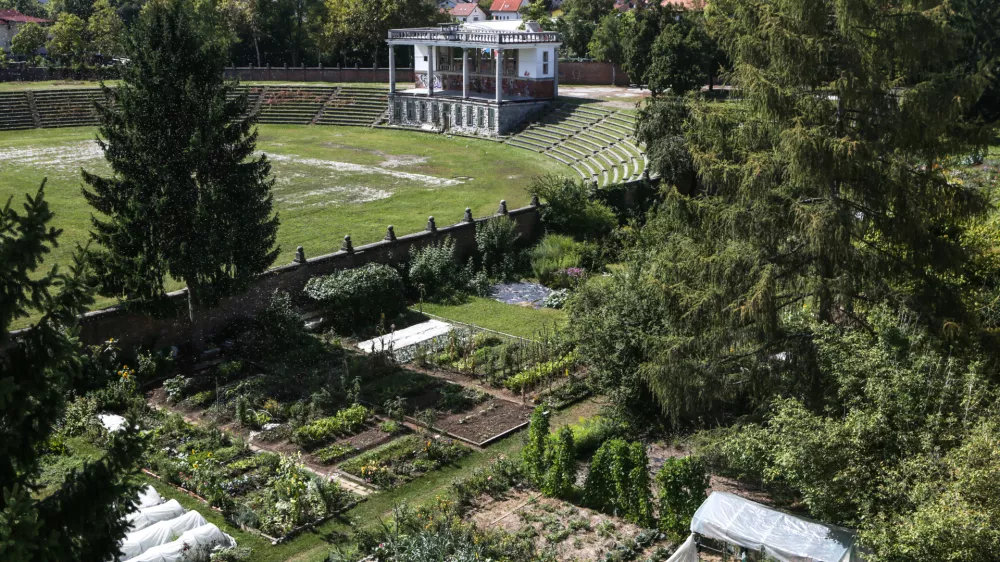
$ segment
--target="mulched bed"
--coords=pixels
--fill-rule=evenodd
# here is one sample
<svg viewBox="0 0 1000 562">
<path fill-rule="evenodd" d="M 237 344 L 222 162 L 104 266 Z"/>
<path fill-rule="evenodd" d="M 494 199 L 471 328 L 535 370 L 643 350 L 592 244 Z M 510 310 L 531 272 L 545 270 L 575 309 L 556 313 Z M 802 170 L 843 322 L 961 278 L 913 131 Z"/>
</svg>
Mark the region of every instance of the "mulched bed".
<svg viewBox="0 0 1000 562">
<path fill-rule="evenodd" d="M 439 429 L 477 444 L 482 444 L 529 421 L 532 409 L 512 402 L 492 397 L 485 402 L 479 404 L 469 411 L 442 416 L 435 422 L 435 428 Z"/>
</svg>

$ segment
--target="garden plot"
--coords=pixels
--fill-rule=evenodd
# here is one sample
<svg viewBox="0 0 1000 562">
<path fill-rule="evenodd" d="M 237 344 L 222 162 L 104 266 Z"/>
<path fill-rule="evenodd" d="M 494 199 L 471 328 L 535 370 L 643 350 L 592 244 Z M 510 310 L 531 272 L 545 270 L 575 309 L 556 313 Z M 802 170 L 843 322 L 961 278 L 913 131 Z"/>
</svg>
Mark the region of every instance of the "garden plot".
<svg viewBox="0 0 1000 562">
<path fill-rule="evenodd" d="M 319 478 L 307 471 L 297 457 L 266 452 L 255 454 L 246 442 L 232 437 L 226 432 L 204 428 L 187 423 L 177 415 L 166 417 L 154 433 L 155 442 L 146 467 L 162 480 L 198 495 L 214 507 L 218 507 L 233 524 L 274 537 L 285 536 L 304 526 L 330 517 L 353 505 L 358 498 L 332 481 Z"/>
<path fill-rule="evenodd" d="M 439 416 L 434 423 L 435 428 L 456 436 L 480 446 L 484 446 L 501 437 L 526 425 L 530 419 L 531 408 L 493 397 L 477 405 L 472 410 L 468 411 Z"/>
<path fill-rule="evenodd" d="M 413 480 L 426 473 L 453 463 L 468 454 L 470 450 L 454 441 L 441 436 L 407 435 L 387 444 L 362 454 L 338 466 L 341 470 L 382 489 L 390 489 Z"/>
<path fill-rule="evenodd" d="M 663 542 L 662 536 L 654 531 L 646 531 L 631 523 L 556 499 L 541 497 L 536 491 L 512 490 L 502 497 L 496 498 L 486 495 L 478 497 L 467 517 L 481 529 L 499 529 L 515 535 L 532 537 L 539 551 L 551 553 L 559 560 L 604 560 L 610 552 L 613 560 L 643 559 L 652 554 L 662 555 L 658 559 L 665 560 L 667 551 L 663 546 L 655 546 L 657 542 Z"/>
</svg>

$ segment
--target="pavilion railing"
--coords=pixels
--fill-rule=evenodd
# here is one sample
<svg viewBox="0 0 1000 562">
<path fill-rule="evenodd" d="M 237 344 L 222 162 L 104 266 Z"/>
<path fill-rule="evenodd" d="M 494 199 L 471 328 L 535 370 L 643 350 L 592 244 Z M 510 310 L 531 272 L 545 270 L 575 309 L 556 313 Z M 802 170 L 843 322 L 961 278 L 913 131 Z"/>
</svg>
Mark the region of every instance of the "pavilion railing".
<svg viewBox="0 0 1000 562">
<path fill-rule="evenodd" d="M 407 30 L 390 30 L 388 40 L 446 41 L 468 43 L 497 44 L 525 44 L 559 42 L 560 38 L 559 34 L 554 32 L 484 32 L 462 31 L 443 31 L 435 29 L 411 29 Z"/>
</svg>

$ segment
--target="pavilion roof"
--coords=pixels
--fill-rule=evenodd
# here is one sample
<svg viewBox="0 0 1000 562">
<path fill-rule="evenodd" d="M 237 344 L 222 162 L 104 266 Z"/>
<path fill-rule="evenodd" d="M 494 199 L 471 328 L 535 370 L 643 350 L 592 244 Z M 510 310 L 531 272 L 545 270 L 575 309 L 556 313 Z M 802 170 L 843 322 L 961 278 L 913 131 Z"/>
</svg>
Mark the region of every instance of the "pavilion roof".
<svg viewBox="0 0 1000 562">
<path fill-rule="evenodd" d="M 10 9 L 6 10 L 0 10 L 0 22 L 9 23 L 51 23 L 52 20 L 25 15 L 15 10 Z"/>
</svg>

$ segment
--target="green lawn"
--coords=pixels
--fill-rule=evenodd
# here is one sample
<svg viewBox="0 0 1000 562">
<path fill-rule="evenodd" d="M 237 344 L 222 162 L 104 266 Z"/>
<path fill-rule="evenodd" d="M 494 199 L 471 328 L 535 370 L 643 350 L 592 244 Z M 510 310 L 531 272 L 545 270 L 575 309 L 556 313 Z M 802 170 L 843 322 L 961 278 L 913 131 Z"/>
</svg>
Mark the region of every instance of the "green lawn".
<svg viewBox="0 0 1000 562">
<path fill-rule="evenodd" d="M 459 222 L 467 206 L 479 217 L 492 213 L 504 198 L 512 209 L 529 203 L 526 187 L 533 177 L 547 173 L 571 174 L 571 169 L 540 154 L 488 141 L 415 132 L 348 127 L 261 125 L 258 148 L 269 155 L 273 162 L 275 207 L 280 216 L 279 243 L 282 251 L 275 265 L 291 262 L 297 246 L 303 246 L 308 257 L 337 251 L 345 234 L 350 234 L 356 246 L 382 239 L 387 225 L 393 224 L 398 235 L 422 230 L 432 214 L 440 226 Z M 97 132 L 91 127 L 0 132 L 0 202 L 13 196 L 19 209 L 25 193 L 34 193 L 42 179 L 48 177 L 47 197 L 56 216 L 52 225 L 65 230 L 59 247 L 52 253 L 50 262 L 65 263 L 76 245 L 88 242 L 91 210 L 81 194 L 80 168 L 105 174 L 109 170 L 98 147 L 92 142 Z M 98 308 L 112 303 L 106 299 L 97 301 Z"/>
<path fill-rule="evenodd" d="M 465 302 L 455 305 L 447 305 L 427 303 L 422 303 L 422 312 L 460 322 L 474 325 L 512 335 L 533 339 L 544 333 L 552 333 L 555 328 L 561 328 L 566 325 L 567 318 L 564 311 L 545 308 L 539 309 L 506 304 L 490 299 L 470 296 Z"/>
</svg>

